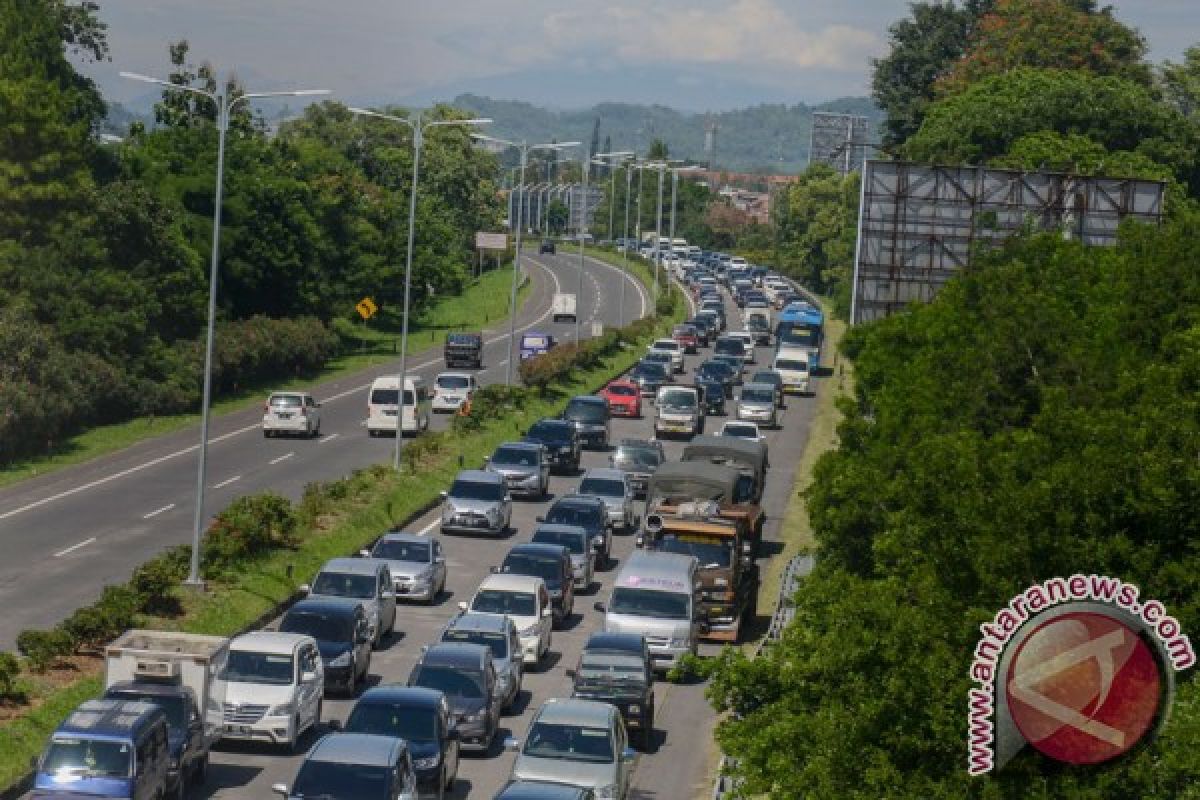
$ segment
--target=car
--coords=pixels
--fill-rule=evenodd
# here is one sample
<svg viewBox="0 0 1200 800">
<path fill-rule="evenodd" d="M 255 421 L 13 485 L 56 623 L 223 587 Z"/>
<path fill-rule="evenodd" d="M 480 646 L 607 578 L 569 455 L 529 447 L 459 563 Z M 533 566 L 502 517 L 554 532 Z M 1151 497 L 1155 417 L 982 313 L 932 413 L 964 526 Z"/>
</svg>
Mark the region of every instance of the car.
<svg viewBox="0 0 1200 800">
<path fill-rule="evenodd" d="M 443 350 L 443 361 L 448 368 L 463 366 L 481 370 L 484 344 L 483 334 L 479 331 L 472 332 L 449 332 L 446 337 Z"/>
<path fill-rule="evenodd" d="M 674 358 L 670 353 L 659 351 L 649 351 L 642 357 L 642 363 L 648 363 L 660 365 L 666 370 L 668 382 L 672 382 L 675 373 Z"/>
<path fill-rule="evenodd" d="M 310 438 L 319 437 L 321 424 L 320 405 L 308 392 L 290 391 L 276 391 L 269 395 L 263 407 L 262 430 L 265 438 L 287 434 L 296 434 Z"/>
<path fill-rule="evenodd" d="M 776 401 L 777 407 L 781 409 L 785 407 L 785 398 L 783 377 L 780 373 L 772 369 L 760 370 L 753 373 L 750 379 L 750 383 L 764 383 L 772 385 L 775 389 L 776 393 Z"/>
<path fill-rule="evenodd" d="M 620 710 L 631 739 L 636 738 L 642 750 L 649 750 L 653 737 L 655 702 L 653 661 L 644 635 L 640 633 L 595 632 L 589 636 L 575 668 L 566 673 L 573 682 L 573 697 L 610 703 Z"/>
<path fill-rule="evenodd" d="M 611 417 L 608 404 L 604 398 L 591 395 L 577 395 L 569 400 L 561 418 L 575 426 L 582 444 L 597 449 L 607 449 L 609 437 Z"/>
<path fill-rule="evenodd" d="M 597 800 L 594 792 L 586 788 L 564 784 L 556 781 L 518 781 L 509 782 L 498 794 L 494 795 L 493 800 Z"/>
<path fill-rule="evenodd" d="M 459 472 L 449 490 L 440 493 L 443 503 L 440 528 L 443 533 L 485 533 L 498 536 L 506 533 L 511 526 L 512 501 L 504 478 L 499 474 L 482 470 L 464 470 Z"/>
<path fill-rule="evenodd" d="M 697 343 L 699 347 L 707 347 L 710 342 L 710 328 L 706 322 L 697 317 L 691 317 L 686 323 L 695 329 L 696 333 Z"/>
<path fill-rule="evenodd" d="M 747 364 L 755 364 L 755 337 L 751 332 L 743 330 L 726 333 L 726 336 L 740 340 L 743 344 L 744 350 L 744 359 Z"/>
<path fill-rule="evenodd" d="M 538 254 L 556 254 L 556 245 L 554 241 L 549 239 L 544 239 L 540 242 Z"/>
<path fill-rule="evenodd" d="M 453 723 L 448 702 L 443 692 L 427 688 L 393 685 L 370 687 L 359 698 L 342 727 L 341 732 L 394 737 L 404 740 L 408 744 L 420 798 L 440 799 L 455 785 L 459 767 L 459 739 Z"/>
<path fill-rule="evenodd" d="M 307 635 L 258 630 L 236 636 L 228 644 L 228 657 L 218 675 L 225 688 L 222 718 L 224 726 L 221 737 L 225 740 L 262 741 L 285 746 L 288 752 L 295 753 L 301 750 L 306 732 L 316 728 L 321 722 L 324 691 L 323 665 L 316 640 Z"/>
<path fill-rule="evenodd" d="M 660 363 L 654 363 L 642 360 L 629 372 L 629 380 L 637 385 L 642 397 L 654 397 L 661 386 L 671 381 L 669 369 Z"/>
<path fill-rule="evenodd" d="M 449 707 L 453 728 L 457 731 L 461 750 L 485 753 L 489 751 L 498 731 L 503 701 L 498 689 L 496 673 L 489 646 L 465 642 L 438 642 L 424 648 L 407 681 L 407 686 L 431 689 L 444 693 Z"/>
<path fill-rule="evenodd" d="M 535 356 L 547 353 L 557 345 L 557 341 L 553 335 L 538 331 L 528 331 L 521 336 L 519 348 L 519 357 L 522 361 Z"/>
<path fill-rule="evenodd" d="M 624 471 L 609 467 L 594 467 L 586 471 L 577 490 L 579 496 L 598 497 L 605 505 L 608 522 L 611 527 L 630 533 L 636 528 L 638 521 L 633 505 L 633 490 Z"/>
<path fill-rule="evenodd" d="M 701 310 L 693 317 L 693 323 L 705 332 L 705 346 L 710 345 L 714 341 L 720 331 L 720 315 L 714 311 L 705 311 Z"/>
<path fill-rule="evenodd" d="M 641 399 L 639 386 L 634 382 L 624 379 L 617 379 L 608 383 L 600 394 L 608 403 L 611 415 L 630 418 L 641 418 Z"/>
<path fill-rule="evenodd" d="M 741 338 L 728 334 L 724 334 L 717 339 L 714 345 L 713 352 L 714 357 L 723 356 L 735 356 L 745 364 L 747 356 L 747 345 Z"/>
<path fill-rule="evenodd" d="M 393 632 L 396 618 L 396 603 L 393 580 L 387 562 L 360 558 L 334 558 L 324 564 L 311 585 L 301 585 L 300 590 L 312 598 L 328 597 L 337 599 L 348 598 L 362 603 L 367 614 L 372 644 L 377 647 L 385 637 Z"/>
<path fill-rule="evenodd" d="M 775 428 L 779 426 L 777 407 L 777 390 L 774 385 L 765 383 L 748 383 L 742 385 L 737 402 L 736 411 L 737 419 L 741 421 L 751 421 L 770 428 Z"/>
<path fill-rule="evenodd" d="M 441 541 L 434 537 L 393 530 L 382 535 L 369 550 L 360 551 L 361 556 L 387 562 L 391 574 L 397 599 L 413 600 L 424 603 L 433 603 L 445 588 L 447 577 L 447 562 Z"/>
<path fill-rule="evenodd" d="M 699 434 L 704 428 L 704 414 L 701 406 L 699 391 L 693 386 L 667 386 L 660 389 L 655 401 L 656 411 L 654 425 L 654 432 L 657 437 L 664 437 L 672 435 L 681 435 L 689 437 Z"/>
<path fill-rule="evenodd" d="M 296 775 L 291 788 L 282 783 L 272 784 L 272 791 L 282 797 L 297 800 L 320 798 L 324 800 L 390 800 L 416 797 L 417 781 L 407 740 L 395 737 L 355 733 L 330 733 L 318 741 L 307 754 Z"/>
<path fill-rule="evenodd" d="M 511 495 L 540 499 L 545 498 L 548 492 L 551 465 L 546 449 L 543 445 L 528 442 L 508 442 L 498 446 L 491 456 L 486 457 L 486 470 L 502 476 Z"/>
<path fill-rule="evenodd" d="M 734 387 L 739 380 L 740 361 L 736 366 L 730 361 L 714 358 L 703 362 L 696 371 L 697 379 L 720 382 L 725 389 L 726 396 L 732 397 Z"/>
<path fill-rule="evenodd" d="M 665 451 L 661 442 L 657 440 L 624 439 L 619 442 L 615 451 L 610 458 L 610 465 L 626 474 L 631 489 L 636 497 L 644 497 L 650 479 L 657 467 L 666 461 Z"/>
<path fill-rule="evenodd" d="M 370 632 L 364 607 L 360 602 L 350 599 L 322 598 L 306 598 L 294 604 L 284 615 L 279 624 L 279 632 L 306 635 L 316 640 L 323 665 L 326 690 L 339 689 L 351 697 L 369 672 L 372 646 Z"/>
<path fill-rule="evenodd" d="M 511 547 L 499 567 L 493 567 L 492 572 L 501 574 L 524 575 L 541 578 L 550 596 L 554 626 L 561 628 L 574 611 L 574 589 L 573 566 L 569 551 L 562 545 L 523 543 Z"/>
<path fill-rule="evenodd" d="M 694 384 L 701 396 L 701 405 L 703 413 L 708 416 L 722 416 L 726 414 L 726 387 L 722 382 L 698 375 Z"/>
<path fill-rule="evenodd" d="M 655 352 L 667 353 L 670 357 L 673 371 L 677 373 L 682 373 L 685 368 L 685 362 L 683 349 L 675 339 L 662 338 L 656 340 L 649 345 L 648 349 L 648 353 L 657 353 Z"/>
<path fill-rule="evenodd" d="M 523 658 L 526 665 L 537 665 L 549 651 L 552 641 L 552 623 L 553 611 L 548 591 L 542 579 L 532 576 L 493 573 L 485 576 L 470 602 L 459 602 L 460 611 L 511 617 L 517 627 Z"/>
<path fill-rule="evenodd" d="M 674 326 L 672 333 L 672 337 L 683 349 L 686 354 L 693 354 L 697 352 L 699 345 L 699 339 L 697 330 L 695 326 L 690 324 L 685 323 Z"/>
<path fill-rule="evenodd" d="M 587 530 L 579 526 L 550 524 L 543 524 L 536 527 L 531 538 L 532 543 L 559 545 L 567 548 L 571 560 L 574 589 L 587 591 L 591 588 L 594 580 L 596 554 L 591 542 L 591 538 Z"/>
<path fill-rule="evenodd" d="M 511 772 L 512 780 L 550 780 L 592 789 L 598 797 L 624 800 L 628 793 L 636 752 L 629 748 L 626 729 L 620 713 L 614 705 L 589 700 L 555 698 L 546 701 L 534 715 L 523 742 L 513 739 L 505 740 L 506 747 L 518 753 Z"/>
<path fill-rule="evenodd" d="M 431 404 L 432 411 L 438 413 L 453 413 L 465 410 L 469 410 L 472 397 L 479 387 L 474 374 L 459 372 L 442 372 L 434 379 L 434 391 Z"/>
<path fill-rule="evenodd" d="M 452 618 L 441 633 L 441 640 L 447 642 L 464 642 L 488 646 L 492 652 L 492 662 L 496 672 L 497 692 L 502 698 L 502 710 L 506 711 L 512 708 L 522 689 L 524 668 L 521 644 L 515 623 L 507 616 L 467 612 Z"/>
<path fill-rule="evenodd" d="M 734 381 L 735 385 L 741 385 L 743 381 L 745 362 L 743 356 L 735 355 L 734 354 L 715 354 L 711 360 L 723 362 L 729 364 L 733 370 L 734 374 Z"/>
<path fill-rule="evenodd" d="M 537 517 L 537 523 L 543 523 L 573 525 L 585 528 L 591 537 L 592 545 L 597 551 L 597 563 L 605 568 L 611 564 L 611 528 L 609 523 L 607 506 L 603 500 L 597 497 L 575 494 L 559 498 L 553 503 L 544 516 Z"/>
<path fill-rule="evenodd" d="M 753 422 L 741 421 L 729 421 L 724 424 L 719 434 L 720 436 L 728 436 L 745 439 L 752 441 L 765 442 L 765 438 L 761 433 L 757 425 Z"/>
<path fill-rule="evenodd" d="M 530 427 L 523 440 L 530 443 L 540 444 L 545 448 L 550 462 L 551 470 L 564 474 L 573 474 L 578 470 L 581 458 L 581 444 L 578 432 L 574 424 L 563 420 L 543 418 Z"/>
</svg>

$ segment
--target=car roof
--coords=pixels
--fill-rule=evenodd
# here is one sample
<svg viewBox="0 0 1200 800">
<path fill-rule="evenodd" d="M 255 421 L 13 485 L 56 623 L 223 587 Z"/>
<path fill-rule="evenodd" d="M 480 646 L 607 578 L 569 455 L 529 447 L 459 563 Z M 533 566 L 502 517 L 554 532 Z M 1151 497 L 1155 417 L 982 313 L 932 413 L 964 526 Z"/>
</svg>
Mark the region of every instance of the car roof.
<svg viewBox="0 0 1200 800">
<path fill-rule="evenodd" d="M 400 704 L 410 707 L 415 707 L 436 709 L 440 708 L 444 698 L 444 693 L 440 691 L 423 687 L 410 687 L 392 684 L 368 688 L 357 700 L 356 705 L 365 704 L 376 704 L 383 705 Z"/>
<path fill-rule="evenodd" d="M 580 526 L 571 525 L 556 523 L 541 523 L 534 529 L 533 536 L 536 537 L 539 532 L 571 534 L 582 536 L 587 536 L 588 534 L 586 529 Z"/>
<path fill-rule="evenodd" d="M 531 431 L 534 426 L 545 425 L 567 429 L 574 431 L 574 426 L 569 421 L 546 417 L 538 420 L 531 426 Z"/>
<path fill-rule="evenodd" d="M 434 540 L 430 537 L 420 534 L 402 531 L 388 531 L 381 535 L 380 541 L 414 543 L 429 543 Z"/>
<path fill-rule="evenodd" d="M 362 606 L 362 601 L 354 598 L 332 597 L 321 596 L 317 597 L 310 596 L 302 599 L 293 604 L 285 614 L 300 613 L 318 614 L 324 616 L 348 617 L 356 614 L 356 610 Z"/>
<path fill-rule="evenodd" d="M 589 478 L 624 480 L 626 474 L 621 470 L 610 467 L 593 467 L 586 470 L 581 480 L 585 480 Z"/>
<path fill-rule="evenodd" d="M 467 611 L 452 619 L 446 626 L 446 630 L 464 630 L 502 633 L 506 632 L 513 623 L 508 617 L 504 616 Z"/>
<path fill-rule="evenodd" d="M 318 762 L 380 767 L 390 767 L 394 765 L 401 751 L 407 747 L 405 741 L 396 737 L 370 734 L 339 732 L 328 734 L 317 742 L 310 751 L 306 760 Z"/>
<path fill-rule="evenodd" d="M 444 371 L 438 373 L 436 377 L 438 378 L 445 377 L 461 377 L 471 379 L 475 377 L 472 373 L 460 371 Z"/>
<path fill-rule="evenodd" d="M 453 641 L 449 642 L 440 641 L 426 647 L 419 660 L 419 665 L 477 669 L 483 666 L 491 652 L 490 648 L 485 645 L 474 643 Z"/>
<path fill-rule="evenodd" d="M 752 381 L 744 383 L 741 388 L 743 392 L 747 389 L 769 391 L 774 392 L 774 385 L 769 383 Z"/>
<path fill-rule="evenodd" d="M 566 553 L 569 555 L 569 552 L 565 546 L 548 543 L 542 543 L 526 542 L 515 545 L 509 550 L 509 554 L 515 553 L 541 557 L 559 559 Z"/>
<path fill-rule="evenodd" d="M 468 469 L 470 470 L 461 470 L 454 480 L 459 481 L 478 483 L 495 484 L 499 483 L 502 484 L 505 480 L 503 476 L 493 472 L 482 470 Z"/>
<path fill-rule="evenodd" d="M 576 395 L 570 399 L 569 403 L 585 402 L 591 404 L 607 403 L 604 399 L 593 395 Z"/>
<path fill-rule="evenodd" d="M 339 557 L 328 560 L 321 568 L 319 572 L 332 572 L 371 576 L 375 576 L 380 568 L 381 563 L 378 559 L 357 557 Z"/>
<path fill-rule="evenodd" d="M 484 577 L 479 587 L 480 590 L 487 589 L 491 590 L 508 591 L 536 592 L 539 587 L 544 586 L 543 578 L 532 576 L 519 575 L 508 573 L 491 573 Z"/>
<path fill-rule="evenodd" d="M 583 651 L 626 652 L 641 654 L 646 646 L 643 634 L 637 633 L 617 633 L 600 631 L 591 634 L 584 646 Z"/>
<path fill-rule="evenodd" d="M 618 378 L 608 382 L 607 386 L 612 386 L 617 385 L 631 387 L 637 388 L 632 382 L 625 378 Z"/>
<path fill-rule="evenodd" d="M 538 453 L 542 452 L 542 445 L 533 442 L 517 441 L 504 442 L 497 446 L 497 450 L 502 448 L 523 450 Z"/>
<path fill-rule="evenodd" d="M 230 643 L 230 650 L 251 651 L 272 654 L 285 654 L 290 655 L 299 644 L 303 642 L 312 641 L 312 637 L 304 634 L 297 634 L 272 631 L 254 631 L 234 637 Z"/>
<path fill-rule="evenodd" d="M 597 506 L 604 507 L 604 501 L 591 495 L 575 494 L 573 495 L 567 495 L 557 498 L 550 509 L 561 505 L 566 506 L 588 506 L 593 507 Z"/>
<path fill-rule="evenodd" d="M 269 397 L 272 397 L 284 395 L 312 396 L 310 392 L 301 390 L 276 390 L 269 393 Z"/>
<path fill-rule="evenodd" d="M 631 447 L 636 447 L 659 450 L 660 443 L 655 440 L 628 438 L 624 438 L 619 441 L 618 446 Z"/>
<path fill-rule="evenodd" d="M 546 701 L 536 715 L 536 721 L 557 724 L 576 725 L 607 728 L 611 725 L 615 709 L 612 704 L 574 698 L 553 698 Z"/>
<path fill-rule="evenodd" d="M 56 730 L 56 734 L 75 734 L 84 736 L 119 737 L 134 733 L 157 717 L 165 718 L 165 714 L 159 705 L 143 701 L 99 698 L 85 701 L 71 712 Z"/>
</svg>

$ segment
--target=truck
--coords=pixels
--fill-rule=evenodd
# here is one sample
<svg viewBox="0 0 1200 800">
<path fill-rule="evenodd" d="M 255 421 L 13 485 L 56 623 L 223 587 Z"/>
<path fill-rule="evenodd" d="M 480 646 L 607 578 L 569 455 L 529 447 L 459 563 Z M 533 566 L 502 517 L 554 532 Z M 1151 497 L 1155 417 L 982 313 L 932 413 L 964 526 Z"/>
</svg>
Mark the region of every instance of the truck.
<svg viewBox="0 0 1200 800">
<path fill-rule="evenodd" d="M 482 368 L 483 337 L 481 332 L 452 332 L 447 334 L 444 346 L 443 360 L 447 367 L 466 367 L 478 369 Z"/>
<path fill-rule="evenodd" d="M 556 322 L 567 320 L 574 322 L 577 318 L 577 297 L 572 293 L 555 293 L 552 302 L 552 320 Z"/>
<path fill-rule="evenodd" d="M 226 685 L 222 677 L 228 660 L 229 640 L 223 637 L 176 632 L 133 629 L 126 632 L 105 648 L 105 699 L 147 702 L 162 707 L 168 719 L 169 775 L 173 786 L 176 782 L 201 784 L 207 773 L 210 749 L 222 735 Z"/>
<path fill-rule="evenodd" d="M 557 343 L 553 335 L 535 331 L 523 333 L 519 347 L 519 357 L 521 361 L 550 351 Z"/>
<path fill-rule="evenodd" d="M 752 536 L 747 518 L 724 516 L 719 503 L 712 501 L 693 501 L 679 504 L 668 513 L 662 508 L 646 516 L 643 536 L 639 537 L 637 544 L 647 550 L 693 556 L 697 559 L 698 619 L 705 624 L 700 628 L 702 640 L 737 643 L 744 620 L 752 620 L 756 612 L 758 590 L 760 582 L 759 570 L 748 545 Z"/>
<path fill-rule="evenodd" d="M 766 516 L 757 501 L 754 481 L 734 467 L 702 460 L 665 463 L 659 466 L 650 479 L 647 491 L 647 514 L 672 515 L 683 503 L 708 501 L 718 504 L 717 515 L 727 519 L 742 520 L 746 523 L 746 534 L 742 544 L 744 555 L 755 556 L 758 551 Z"/>
</svg>

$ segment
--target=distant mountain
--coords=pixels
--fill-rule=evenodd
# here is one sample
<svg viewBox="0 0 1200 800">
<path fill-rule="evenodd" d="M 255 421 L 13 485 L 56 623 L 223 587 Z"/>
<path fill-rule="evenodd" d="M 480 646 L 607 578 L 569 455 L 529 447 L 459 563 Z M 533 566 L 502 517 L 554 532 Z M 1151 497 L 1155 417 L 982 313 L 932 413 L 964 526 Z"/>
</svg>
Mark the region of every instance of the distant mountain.
<svg viewBox="0 0 1200 800">
<path fill-rule="evenodd" d="M 813 113 L 820 111 L 863 115 L 870 119 L 873 140 L 883 116 L 868 98 L 844 98 L 813 106 L 803 105 L 765 104 L 737 110 L 707 114 L 682 112 L 659 105 L 602 103 L 585 110 L 550 110 L 523 102 L 492 99 L 472 94 L 461 94 L 450 105 L 494 120 L 487 133 L 501 138 L 534 142 L 578 140 L 588 147 L 598 118 L 600 146 L 610 136 L 613 151 L 632 150 L 644 154 L 652 140 L 659 137 L 667 143 L 671 156 L 705 162 L 705 134 L 708 124 L 716 124 L 714 167 L 744 172 L 796 173 L 806 168 Z"/>
</svg>

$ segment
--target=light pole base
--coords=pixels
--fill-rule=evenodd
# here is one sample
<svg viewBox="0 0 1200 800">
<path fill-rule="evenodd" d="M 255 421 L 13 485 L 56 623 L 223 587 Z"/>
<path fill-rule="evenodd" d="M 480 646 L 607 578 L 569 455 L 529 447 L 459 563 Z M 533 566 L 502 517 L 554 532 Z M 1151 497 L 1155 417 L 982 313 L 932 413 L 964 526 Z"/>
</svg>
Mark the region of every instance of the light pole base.
<svg viewBox="0 0 1200 800">
<path fill-rule="evenodd" d="M 202 579 L 193 580 L 185 579 L 180 585 L 185 589 L 197 593 L 202 594 L 207 591 L 207 583 Z"/>
</svg>

